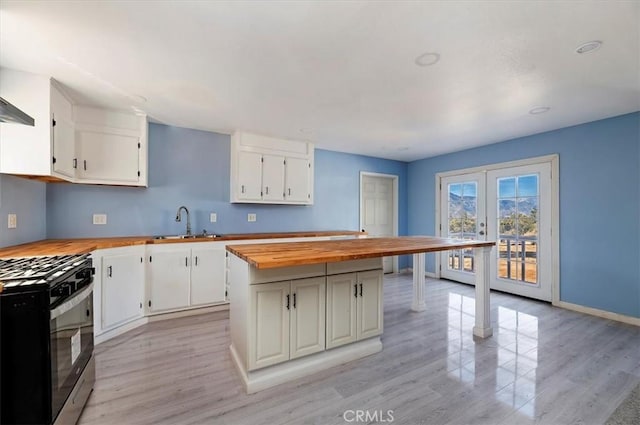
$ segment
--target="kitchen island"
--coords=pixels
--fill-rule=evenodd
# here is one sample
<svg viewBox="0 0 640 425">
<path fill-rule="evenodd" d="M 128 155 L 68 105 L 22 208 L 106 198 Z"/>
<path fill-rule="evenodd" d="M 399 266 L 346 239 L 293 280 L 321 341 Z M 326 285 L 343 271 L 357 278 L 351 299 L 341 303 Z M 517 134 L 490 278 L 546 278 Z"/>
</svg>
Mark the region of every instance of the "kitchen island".
<svg viewBox="0 0 640 425">
<path fill-rule="evenodd" d="M 249 394 L 381 351 L 383 324 L 382 257 L 413 254 L 413 311 L 424 311 L 425 253 L 467 248 L 474 249 L 476 276 L 476 298 L 474 335 L 484 338 L 492 334 L 490 316 L 488 267 L 489 253 L 495 242 L 415 236 L 408 237 L 375 238 L 272 244 L 228 245 L 229 264 L 231 356 Z"/>
</svg>

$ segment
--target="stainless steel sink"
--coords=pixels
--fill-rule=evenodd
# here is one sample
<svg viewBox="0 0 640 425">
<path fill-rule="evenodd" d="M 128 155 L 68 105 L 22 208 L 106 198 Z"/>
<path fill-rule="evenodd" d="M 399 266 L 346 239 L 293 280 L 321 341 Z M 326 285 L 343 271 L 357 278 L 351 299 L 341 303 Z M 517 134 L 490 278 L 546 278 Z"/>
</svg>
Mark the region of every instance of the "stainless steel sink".
<svg viewBox="0 0 640 425">
<path fill-rule="evenodd" d="M 194 235 L 168 235 L 154 236 L 154 239 L 159 240 L 164 240 L 185 239 L 213 239 L 223 237 L 219 234 L 196 234 Z"/>
</svg>

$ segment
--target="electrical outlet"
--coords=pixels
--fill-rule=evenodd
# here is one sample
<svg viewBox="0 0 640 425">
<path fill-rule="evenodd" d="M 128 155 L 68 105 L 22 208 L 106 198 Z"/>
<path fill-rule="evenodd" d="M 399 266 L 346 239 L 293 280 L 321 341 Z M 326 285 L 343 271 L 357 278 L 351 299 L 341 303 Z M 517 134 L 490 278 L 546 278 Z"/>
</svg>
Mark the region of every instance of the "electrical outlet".
<svg viewBox="0 0 640 425">
<path fill-rule="evenodd" d="M 17 215 L 15 214 L 8 214 L 8 227 L 9 229 L 13 229 L 17 228 Z"/>
<path fill-rule="evenodd" d="M 248 222 L 255 222 L 257 219 L 257 215 L 254 213 L 249 213 L 247 217 Z"/>
<path fill-rule="evenodd" d="M 210 222 L 213 223 L 217 222 L 217 214 L 215 213 L 210 213 Z"/>
<path fill-rule="evenodd" d="M 107 215 L 105 214 L 93 214 L 93 224 L 96 225 L 106 225 L 107 223 Z"/>
</svg>

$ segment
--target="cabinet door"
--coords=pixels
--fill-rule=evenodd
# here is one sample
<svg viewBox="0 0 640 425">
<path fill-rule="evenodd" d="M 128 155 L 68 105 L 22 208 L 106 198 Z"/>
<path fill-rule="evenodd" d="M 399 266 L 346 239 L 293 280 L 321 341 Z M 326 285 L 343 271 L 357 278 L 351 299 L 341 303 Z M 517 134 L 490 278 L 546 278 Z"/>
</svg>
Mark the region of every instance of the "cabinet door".
<svg viewBox="0 0 640 425">
<path fill-rule="evenodd" d="M 279 363 L 289 360 L 290 308 L 291 304 L 290 293 L 290 281 L 250 285 L 250 323 L 249 346 L 249 371 Z"/>
<path fill-rule="evenodd" d="M 144 266 L 141 255 L 123 254 L 102 257 L 102 269 L 101 326 L 103 330 L 114 327 L 143 316 L 142 304 L 144 295 Z"/>
<path fill-rule="evenodd" d="M 285 169 L 284 158 L 283 156 L 270 155 L 263 155 L 262 160 L 262 200 L 283 200 L 284 198 Z"/>
<path fill-rule="evenodd" d="M 53 156 L 56 160 L 53 164 L 53 171 L 58 174 L 69 177 L 75 177 L 75 170 L 77 162 L 75 155 L 75 147 L 74 128 L 72 122 L 53 114 L 52 124 L 55 123 L 52 128 L 53 140 Z"/>
<path fill-rule="evenodd" d="M 190 302 L 191 306 L 216 303 L 225 301 L 225 279 L 226 259 L 224 245 L 218 248 L 196 248 L 192 249 L 191 262 L 191 285 Z"/>
<path fill-rule="evenodd" d="M 325 350 L 325 302 L 326 290 L 325 277 L 317 277 L 315 278 L 292 280 L 291 285 L 291 304 L 290 317 L 291 321 L 290 336 L 290 358 L 292 359 Z"/>
<path fill-rule="evenodd" d="M 309 161 L 305 159 L 287 157 L 286 160 L 286 177 L 285 198 L 287 201 L 298 202 L 310 202 L 310 174 Z"/>
<path fill-rule="evenodd" d="M 261 200 L 262 180 L 262 156 L 260 153 L 240 151 L 238 154 L 238 166 L 237 185 L 236 190 L 238 199 L 247 200 Z"/>
<path fill-rule="evenodd" d="M 190 267 L 189 263 L 190 249 L 176 249 L 176 250 L 161 252 L 154 252 L 151 254 L 150 273 L 150 308 L 152 312 L 183 308 L 188 306 L 190 299 L 189 295 L 190 289 Z"/>
<path fill-rule="evenodd" d="M 357 339 L 359 340 L 382 334 L 383 330 L 383 283 L 382 270 L 376 270 L 358 273 L 357 277 L 358 283 L 357 330 Z"/>
<path fill-rule="evenodd" d="M 326 345 L 327 349 L 356 341 L 356 306 L 357 302 L 356 283 L 356 273 L 349 273 L 339 275 L 327 276 L 326 325 Z"/>
<path fill-rule="evenodd" d="M 91 131 L 77 131 L 76 135 L 78 139 L 79 154 L 78 169 L 80 178 L 87 180 L 93 180 L 109 182 L 122 182 L 139 183 L 139 137 L 114 133 Z"/>
</svg>

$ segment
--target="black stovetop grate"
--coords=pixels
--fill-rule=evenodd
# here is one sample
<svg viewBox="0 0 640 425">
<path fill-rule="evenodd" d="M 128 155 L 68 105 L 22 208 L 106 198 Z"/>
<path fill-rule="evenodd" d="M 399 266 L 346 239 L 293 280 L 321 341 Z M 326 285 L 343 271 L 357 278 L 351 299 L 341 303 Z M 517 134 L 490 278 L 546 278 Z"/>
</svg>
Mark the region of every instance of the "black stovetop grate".
<svg viewBox="0 0 640 425">
<path fill-rule="evenodd" d="M 37 280 L 50 278 L 83 263 L 89 255 L 86 254 L 82 255 L 47 256 L 39 257 L 12 258 L 0 260 L 0 281 L 5 282 L 17 280 Z"/>
</svg>

